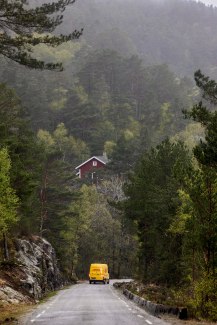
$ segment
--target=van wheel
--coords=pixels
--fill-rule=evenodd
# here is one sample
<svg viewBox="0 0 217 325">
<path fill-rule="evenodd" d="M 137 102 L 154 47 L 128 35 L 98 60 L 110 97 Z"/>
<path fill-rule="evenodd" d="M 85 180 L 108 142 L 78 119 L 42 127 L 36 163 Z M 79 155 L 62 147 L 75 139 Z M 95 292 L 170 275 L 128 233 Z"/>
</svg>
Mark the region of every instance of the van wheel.
<svg viewBox="0 0 217 325">
<path fill-rule="evenodd" d="M 109 284 L 109 280 L 108 279 L 107 284 Z"/>
<path fill-rule="evenodd" d="M 89 284 L 92 284 L 92 282 L 93 281 L 89 280 Z"/>
<path fill-rule="evenodd" d="M 106 280 L 103 280 L 103 283 L 106 284 Z"/>
</svg>

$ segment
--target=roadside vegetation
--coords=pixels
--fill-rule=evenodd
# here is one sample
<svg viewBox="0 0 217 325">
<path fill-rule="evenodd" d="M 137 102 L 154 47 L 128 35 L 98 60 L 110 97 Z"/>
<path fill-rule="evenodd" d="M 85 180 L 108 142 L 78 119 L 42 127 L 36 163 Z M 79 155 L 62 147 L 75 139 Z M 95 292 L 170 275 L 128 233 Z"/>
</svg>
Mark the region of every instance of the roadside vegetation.
<svg viewBox="0 0 217 325">
<path fill-rule="evenodd" d="M 25 304 L 25 305 L 20 304 L 16 305 L 9 304 L 11 305 L 0 305 L 0 323 L 1 325 L 10 324 L 17 324 L 18 319 L 23 316 L 24 313 L 26 313 L 31 310 L 32 306 L 30 304 L 29 306 Z"/>
</svg>

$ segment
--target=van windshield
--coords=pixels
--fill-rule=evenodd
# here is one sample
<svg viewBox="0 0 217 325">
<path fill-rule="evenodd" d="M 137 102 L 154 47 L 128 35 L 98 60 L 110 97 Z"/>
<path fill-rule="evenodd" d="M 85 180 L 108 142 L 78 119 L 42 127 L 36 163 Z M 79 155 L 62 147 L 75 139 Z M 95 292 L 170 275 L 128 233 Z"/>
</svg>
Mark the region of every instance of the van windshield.
<svg viewBox="0 0 217 325">
<path fill-rule="evenodd" d="M 95 268 L 91 270 L 93 273 L 101 273 L 101 269 L 97 268 Z"/>
</svg>

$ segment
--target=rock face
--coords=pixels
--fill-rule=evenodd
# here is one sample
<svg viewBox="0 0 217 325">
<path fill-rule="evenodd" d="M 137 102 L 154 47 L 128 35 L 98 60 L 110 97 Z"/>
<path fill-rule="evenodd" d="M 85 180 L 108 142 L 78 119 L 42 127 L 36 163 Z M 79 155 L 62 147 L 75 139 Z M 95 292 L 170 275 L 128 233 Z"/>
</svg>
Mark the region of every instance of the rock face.
<svg viewBox="0 0 217 325">
<path fill-rule="evenodd" d="M 21 293 L 13 289 L 5 284 L 6 285 L 1 286 L 0 289 L 0 302 L 4 304 L 4 303 L 7 304 L 11 303 L 13 304 L 17 304 L 21 302 L 29 302 L 29 301 L 28 297 L 26 297 Z"/>
<path fill-rule="evenodd" d="M 54 249 L 49 242 L 42 238 L 36 236 L 29 239 L 17 239 L 15 243 L 15 262 L 10 265 L 5 265 L 0 271 L 0 301 L 3 301 L 11 303 L 19 301 L 24 302 L 27 300 L 32 301 L 40 299 L 47 292 L 60 288 L 64 283 L 58 268 Z"/>
</svg>

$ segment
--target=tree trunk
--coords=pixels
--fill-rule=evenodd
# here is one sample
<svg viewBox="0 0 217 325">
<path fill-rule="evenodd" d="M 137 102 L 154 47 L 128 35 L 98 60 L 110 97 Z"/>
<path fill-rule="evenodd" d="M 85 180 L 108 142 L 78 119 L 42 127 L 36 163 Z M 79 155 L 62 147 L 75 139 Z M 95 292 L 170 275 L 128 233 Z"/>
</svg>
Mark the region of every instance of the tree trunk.
<svg viewBox="0 0 217 325">
<path fill-rule="evenodd" d="M 194 284 L 195 281 L 195 248 L 193 245 L 192 254 L 192 280 Z"/>
<path fill-rule="evenodd" d="M 112 238 L 113 236 L 112 241 L 112 277 L 116 276 L 115 275 L 115 249 L 114 234 L 114 225 L 113 228 L 113 234 Z"/>
<path fill-rule="evenodd" d="M 3 247 L 4 255 L 4 259 L 7 260 L 9 259 L 9 254 L 7 241 L 7 237 L 5 231 L 3 234 Z"/>
<path fill-rule="evenodd" d="M 122 250 L 120 247 L 119 252 L 118 266 L 117 275 L 117 276 L 119 280 L 121 274 L 121 270 L 122 256 Z"/>
<path fill-rule="evenodd" d="M 44 222 L 47 216 L 46 203 L 47 203 L 46 199 L 46 195 L 47 183 L 48 174 L 47 165 L 45 168 L 44 177 L 43 175 L 42 185 L 40 193 L 41 208 L 40 221 L 40 226 L 39 233 L 42 238 L 44 227 Z"/>
</svg>

